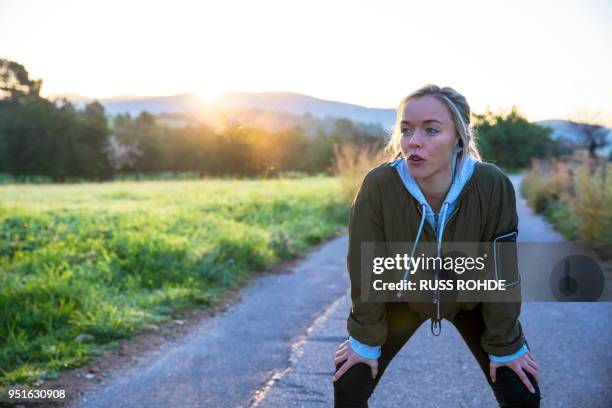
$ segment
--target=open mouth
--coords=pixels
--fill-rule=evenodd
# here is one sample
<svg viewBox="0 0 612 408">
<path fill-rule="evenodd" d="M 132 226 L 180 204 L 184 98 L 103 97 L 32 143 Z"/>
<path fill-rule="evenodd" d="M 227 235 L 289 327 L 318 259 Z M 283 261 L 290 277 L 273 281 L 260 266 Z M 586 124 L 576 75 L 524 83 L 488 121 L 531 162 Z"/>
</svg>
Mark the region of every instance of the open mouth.
<svg viewBox="0 0 612 408">
<path fill-rule="evenodd" d="M 415 163 L 419 163 L 425 161 L 423 158 L 415 154 L 411 154 L 408 159 L 411 162 Z"/>
</svg>

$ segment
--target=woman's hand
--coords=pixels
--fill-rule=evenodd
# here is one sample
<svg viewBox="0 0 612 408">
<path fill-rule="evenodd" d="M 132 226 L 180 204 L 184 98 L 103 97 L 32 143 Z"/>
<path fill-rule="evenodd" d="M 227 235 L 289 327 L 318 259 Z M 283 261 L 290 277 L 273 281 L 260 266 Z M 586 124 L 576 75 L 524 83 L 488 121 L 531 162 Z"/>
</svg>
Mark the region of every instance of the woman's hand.
<svg viewBox="0 0 612 408">
<path fill-rule="evenodd" d="M 362 362 L 368 364 L 371 368 L 371 375 L 374 380 L 378 372 L 378 359 L 369 359 L 360 357 L 350 346 L 348 338 L 339 346 L 335 356 L 335 361 L 336 366 L 344 361 L 346 361 L 335 374 L 333 378 L 334 382 L 340 378 L 348 369 L 357 363 Z"/>
<path fill-rule="evenodd" d="M 520 357 L 505 363 L 497 363 L 490 360 L 490 375 L 492 382 L 496 382 L 496 369 L 500 366 L 509 366 L 518 376 L 530 392 L 535 393 L 535 389 L 524 372 L 525 371 L 533 375 L 537 383 L 539 383 L 539 376 L 538 367 L 533 357 L 530 352 L 526 352 Z"/>
</svg>

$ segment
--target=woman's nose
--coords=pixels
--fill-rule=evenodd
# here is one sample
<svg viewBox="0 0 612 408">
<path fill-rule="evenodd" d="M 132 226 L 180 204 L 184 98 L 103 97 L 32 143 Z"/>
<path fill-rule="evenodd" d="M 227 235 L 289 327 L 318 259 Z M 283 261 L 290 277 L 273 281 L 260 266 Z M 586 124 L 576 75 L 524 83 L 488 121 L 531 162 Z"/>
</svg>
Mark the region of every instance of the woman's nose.
<svg viewBox="0 0 612 408">
<path fill-rule="evenodd" d="M 412 148 L 422 147 L 422 138 L 419 132 L 419 130 L 415 130 L 413 135 L 410 138 L 408 144 L 409 147 Z"/>
</svg>

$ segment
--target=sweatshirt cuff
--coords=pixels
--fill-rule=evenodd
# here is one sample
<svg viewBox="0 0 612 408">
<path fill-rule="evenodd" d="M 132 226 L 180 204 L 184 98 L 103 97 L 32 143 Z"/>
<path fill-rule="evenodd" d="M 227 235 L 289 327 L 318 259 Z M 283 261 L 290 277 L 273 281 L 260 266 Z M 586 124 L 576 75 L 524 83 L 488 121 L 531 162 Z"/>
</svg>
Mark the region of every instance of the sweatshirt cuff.
<svg viewBox="0 0 612 408">
<path fill-rule="evenodd" d="M 381 353 L 381 346 L 370 346 L 362 343 L 355 339 L 351 336 L 349 336 L 349 343 L 354 352 L 358 354 L 360 357 L 370 359 L 376 359 L 380 357 Z"/>
<path fill-rule="evenodd" d="M 528 351 L 530 350 L 528 348 L 525 342 L 522 347 L 516 352 L 514 354 L 503 356 L 496 356 L 489 354 L 489 357 L 491 361 L 498 363 L 505 363 L 513 360 L 520 357 Z"/>
</svg>

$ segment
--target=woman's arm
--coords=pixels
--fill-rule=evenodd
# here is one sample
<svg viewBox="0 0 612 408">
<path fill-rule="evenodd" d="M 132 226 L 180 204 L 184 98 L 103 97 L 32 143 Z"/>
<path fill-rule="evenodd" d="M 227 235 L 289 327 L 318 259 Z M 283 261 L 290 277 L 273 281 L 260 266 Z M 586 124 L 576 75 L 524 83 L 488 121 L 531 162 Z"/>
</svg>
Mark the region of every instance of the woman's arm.
<svg viewBox="0 0 612 408">
<path fill-rule="evenodd" d="M 347 329 L 349 333 L 349 338 L 340 344 L 335 356 L 335 363 L 338 367 L 332 381 L 337 381 L 348 369 L 359 362 L 364 362 L 370 366 L 372 378 L 376 378 L 381 346 L 387 339 L 386 306 L 385 302 L 362 302 L 361 298 L 362 278 L 362 242 L 381 243 L 385 240 L 383 227 L 382 206 L 379 188 L 374 178 L 374 174 L 370 171 L 366 176 L 351 206 L 349 222 L 349 243 L 347 261 L 347 266 L 351 283 L 351 295 L 352 307 L 347 320 Z M 374 256 L 384 256 L 381 252 L 382 245 L 375 245 Z"/>
<path fill-rule="evenodd" d="M 490 208 L 484 228 L 483 235 L 483 242 L 493 242 L 497 239 L 503 239 L 504 251 L 504 258 L 499 266 L 503 267 L 505 276 L 518 277 L 518 268 L 516 248 L 516 240 L 518 233 L 518 215 L 516 209 L 516 198 L 514 188 L 509 178 L 498 170 L 496 180 L 493 180 Z M 486 328 L 481 340 L 482 346 L 489 355 L 501 357 L 517 353 L 524 345 L 525 341 L 521 325 L 518 319 L 520 314 L 521 307 L 520 294 L 520 283 L 518 283 L 507 290 L 515 291 L 517 301 L 511 302 L 501 302 L 485 301 L 482 305 L 482 313 Z M 490 256 L 491 262 L 495 262 L 495 257 Z"/>
<path fill-rule="evenodd" d="M 510 367 L 514 371 L 530 392 L 534 393 L 535 389 L 524 372 L 532 374 L 535 380 L 539 383 L 539 374 L 537 365 L 526 344 L 519 318 L 521 305 L 520 296 L 520 281 L 518 267 L 516 242 L 518 235 L 518 215 L 516 209 L 516 199 L 514 187 L 507 176 L 499 171 L 499 179 L 495 184 L 493 196 L 499 204 L 496 209 L 487 217 L 489 221 L 485 224 L 484 241 L 489 242 L 502 241 L 504 246 L 503 256 L 498 265 L 505 275 L 513 277 L 510 290 L 515 291 L 516 302 L 483 302 L 482 312 L 486 327 L 481 342 L 483 347 L 490 357 L 490 377 L 494 383 L 496 380 L 496 368 L 503 365 Z"/>
<path fill-rule="evenodd" d="M 382 345 L 386 340 L 387 334 L 386 307 L 384 302 L 362 302 L 361 298 L 362 270 L 361 272 L 362 260 L 361 246 L 362 242 L 374 242 L 381 243 L 385 241 L 383 225 L 381 194 L 372 170 L 366 176 L 351 206 L 349 222 L 349 240 L 347 262 L 347 266 L 351 283 L 351 295 L 352 307 L 347 322 L 347 330 L 352 338 L 365 345 L 375 347 Z M 380 253 L 381 245 L 375 245 Z M 378 252 L 375 256 L 385 256 Z"/>
</svg>

